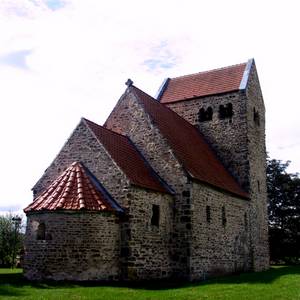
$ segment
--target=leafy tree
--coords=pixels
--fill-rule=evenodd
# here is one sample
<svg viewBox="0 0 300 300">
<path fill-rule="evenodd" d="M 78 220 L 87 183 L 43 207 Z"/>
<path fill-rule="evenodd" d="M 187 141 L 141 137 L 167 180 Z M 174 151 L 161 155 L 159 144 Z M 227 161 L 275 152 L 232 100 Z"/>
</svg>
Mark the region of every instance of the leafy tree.
<svg viewBox="0 0 300 300">
<path fill-rule="evenodd" d="M 23 240 L 23 235 L 20 231 L 20 224 L 14 222 L 13 218 L 19 216 L 14 216 L 10 214 L 5 216 L 0 216 L 0 266 L 5 267 L 12 266 L 14 262 L 14 258 L 19 254 L 22 248 Z"/>
<path fill-rule="evenodd" d="M 275 262 L 300 263 L 300 179 L 298 173 L 294 174 L 290 174 L 286 170 L 290 162 L 284 162 L 274 159 L 268 159 L 267 166 L 267 186 L 269 203 L 268 207 L 269 215 L 269 226 L 270 248 L 271 260 Z"/>
</svg>

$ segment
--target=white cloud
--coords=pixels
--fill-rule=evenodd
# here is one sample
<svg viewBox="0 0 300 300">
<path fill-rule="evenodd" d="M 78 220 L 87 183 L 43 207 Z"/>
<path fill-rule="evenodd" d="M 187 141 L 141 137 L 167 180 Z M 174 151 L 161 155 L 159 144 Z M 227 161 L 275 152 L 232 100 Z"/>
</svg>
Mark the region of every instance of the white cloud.
<svg viewBox="0 0 300 300">
<path fill-rule="evenodd" d="M 289 6 L 279 1 L 159 1 L 118 1 L 76 0 L 62 1 L 24 0 L 0 0 L 0 65 L 1 133 L 6 146 L 1 149 L 0 163 L 2 167 L 0 203 L 27 204 L 31 199 L 30 188 L 49 164 L 82 116 L 102 123 L 125 88 L 124 82 L 130 77 L 137 86 L 154 95 L 164 78 L 186 74 L 242 62 L 253 56 L 256 60 L 267 109 L 267 145 L 272 157 L 292 160 L 292 171 L 300 170 L 299 146 L 289 147 L 299 142 L 298 133 L 299 124 L 297 91 L 300 49 L 297 40 L 299 24 L 297 1 L 289 1 Z M 8 57 L 16 59 L 15 53 L 22 54 L 20 62 L 27 68 L 17 68 L 13 63 L 3 63 Z"/>
</svg>

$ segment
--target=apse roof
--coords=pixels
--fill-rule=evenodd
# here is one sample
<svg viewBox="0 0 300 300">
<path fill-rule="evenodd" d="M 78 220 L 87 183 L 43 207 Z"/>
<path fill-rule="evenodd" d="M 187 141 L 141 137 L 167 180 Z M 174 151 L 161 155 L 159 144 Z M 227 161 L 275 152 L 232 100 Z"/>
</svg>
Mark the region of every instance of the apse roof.
<svg viewBox="0 0 300 300">
<path fill-rule="evenodd" d="M 25 213 L 41 211 L 54 211 L 65 210 L 76 211 L 80 210 L 95 211 L 123 211 L 116 201 L 114 200 L 91 172 L 80 162 L 74 162 L 56 179 L 52 183 L 49 187 L 28 206 L 24 210 Z"/>
</svg>

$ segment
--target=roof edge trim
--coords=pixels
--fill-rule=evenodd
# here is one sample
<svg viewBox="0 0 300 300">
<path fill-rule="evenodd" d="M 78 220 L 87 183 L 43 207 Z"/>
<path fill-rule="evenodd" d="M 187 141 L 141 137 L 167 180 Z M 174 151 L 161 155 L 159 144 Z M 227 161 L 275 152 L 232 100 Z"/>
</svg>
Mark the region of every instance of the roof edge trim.
<svg viewBox="0 0 300 300">
<path fill-rule="evenodd" d="M 168 140 L 162 133 L 158 126 L 149 112 L 145 109 L 145 104 L 144 106 L 143 101 L 141 101 L 139 96 L 137 95 L 136 91 L 132 89 L 132 92 L 134 96 L 138 102 L 143 108 L 145 113 L 147 114 L 151 121 L 151 124 L 154 124 L 155 126 L 159 131 L 161 135 L 166 141 L 172 152 L 172 154 L 176 159 L 179 163 L 183 171 L 186 175 L 186 176 L 190 176 L 189 171 L 188 173 L 184 165 L 181 161 L 181 160 L 177 158 L 176 154 L 175 154 L 173 149 Z M 174 112 L 176 111 L 174 111 L 167 106 L 162 103 L 146 93 L 135 86 L 132 86 L 136 89 L 139 90 L 143 93 L 144 93 L 148 96 L 154 100 L 152 101 L 159 102 L 164 107 L 173 113 L 177 115 L 181 118 L 183 118 Z M 192 124 L 191 126 L 193 126 Z"/>
<path fill-rule="evenodd" d="M 157 92 L 155 98 L 156 100 L 160 101 L 161 98 L 163 94 L 167 87 L 170 80 L 170 78 L 165 78 Z"/>
<path fill-rule="evenodd" d="M 143 160 L 145 164 L 149 169 L 153 176 L 157 178 L 160 183 L 166 190 L 166 192 L 172 195 L 176 194 L 175 193 L 175 192 L 162 177 L 159 176 L 159 175 L 150 164 L 146 159 L 139 149 L 136 146 L 131 139 L 127 136 L 126 136 L 129 141 L 139 154 L 140 156 Z M 161 192 L 154 189 L 144 186 L 133 183 L 130 184 L 138 186 L 144 188 L 145 188 L 156 191 L 157 192 Z"/>
<path fill-rule="evenodd" d="M 252 58 L 247 61 L 247 64 L 244 71 L 242 79 L 240 83 L 239 90 L 243 90 L 246 89 L 250 73 L 252 65 L 254 64 L 254 59 Z"/>
<path fill-rule="evenodd" d="M 124 212 L 123 208 L 119 205 L 119 204 L 110 194 L 105 188 L 102 184 L 90 170 L 81 162 L 80 162 L 86 172 L 86 173 L 96 188 L 104 195 L 106 199 L 112 207 L 114 209 L 119 212 Z"/>
</svg>

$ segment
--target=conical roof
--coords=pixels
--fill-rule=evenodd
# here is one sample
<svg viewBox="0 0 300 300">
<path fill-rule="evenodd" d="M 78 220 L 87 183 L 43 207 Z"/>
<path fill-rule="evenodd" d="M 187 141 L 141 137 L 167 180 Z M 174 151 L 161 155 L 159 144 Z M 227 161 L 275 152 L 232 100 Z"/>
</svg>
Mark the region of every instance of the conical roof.
<svg viewBox="0 0 300 300">
<path fill-rule="evenodd" d="M 92 173 L 80 162 L 74 162 L 39 196 L 27 207 L 24 210 L 25 213 L 36 211 L 76 210 L 103 211 L 122 211 L 122 209 L 112 197 L 108 193 Z"/>
</svg>

